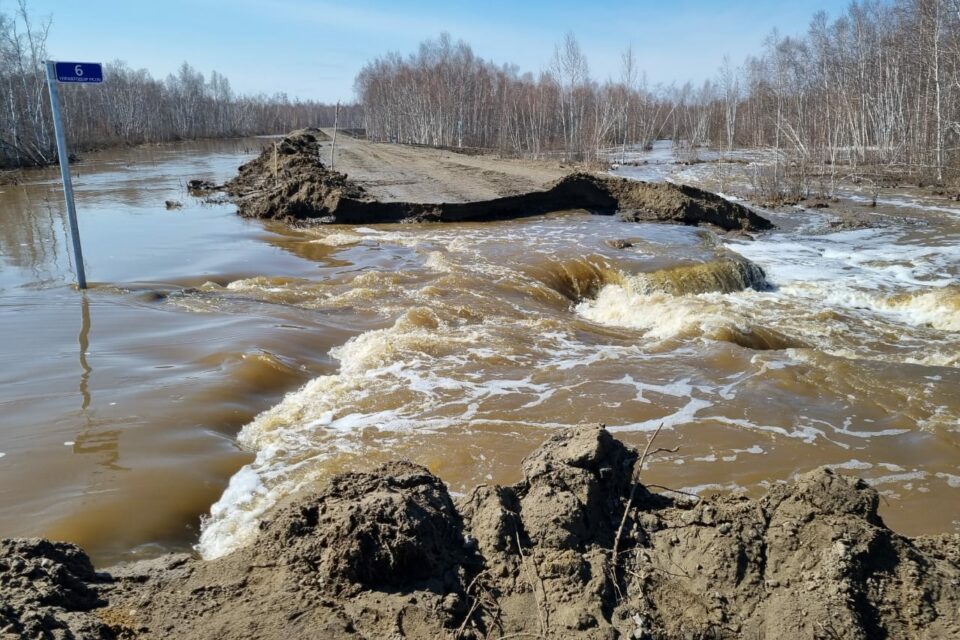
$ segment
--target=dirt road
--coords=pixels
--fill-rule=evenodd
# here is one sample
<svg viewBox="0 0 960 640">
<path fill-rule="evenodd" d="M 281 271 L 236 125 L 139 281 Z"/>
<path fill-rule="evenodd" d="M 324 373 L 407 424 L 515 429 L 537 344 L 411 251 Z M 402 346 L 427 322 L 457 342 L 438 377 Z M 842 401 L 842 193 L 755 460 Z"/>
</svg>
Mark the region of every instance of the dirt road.
<svg viewBox="0 0 960 640">
<path fill-rule="evenodd" d="M 520 194 L 539 189 L 569 173 L 571 168 L 562 168 L 559 162 L 501 159 L 494 156 L 473 156 L 442 150 L 360 140 L 338 132 L 336 150 L 335 169 L 346 174 L 380 201 L 392 201 L 434 203 L 479 201 Z M 321 142 L 324 163 L 328 164 L 331 142 Z M 325 133 L 332 137 L 333 129 L 324 129 Z"/>
</svg>

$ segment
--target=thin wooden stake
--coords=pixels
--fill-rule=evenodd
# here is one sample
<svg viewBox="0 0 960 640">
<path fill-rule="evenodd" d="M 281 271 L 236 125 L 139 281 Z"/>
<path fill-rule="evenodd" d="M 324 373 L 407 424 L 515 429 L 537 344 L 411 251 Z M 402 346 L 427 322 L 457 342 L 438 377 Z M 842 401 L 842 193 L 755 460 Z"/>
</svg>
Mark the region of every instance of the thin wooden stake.
<svg viewBox="0 0 960 640">
<path fill-rule="evenodd" d="M 335 159 L 335 151 L 337 134 L 338 124 L 338 119 L 340 104 L 339 100 L 336 104 L 335 115 L 334 130 L 333 134 L 330 158 L 330 167 L 331 171 L 334 167 Z"/>
</svg>

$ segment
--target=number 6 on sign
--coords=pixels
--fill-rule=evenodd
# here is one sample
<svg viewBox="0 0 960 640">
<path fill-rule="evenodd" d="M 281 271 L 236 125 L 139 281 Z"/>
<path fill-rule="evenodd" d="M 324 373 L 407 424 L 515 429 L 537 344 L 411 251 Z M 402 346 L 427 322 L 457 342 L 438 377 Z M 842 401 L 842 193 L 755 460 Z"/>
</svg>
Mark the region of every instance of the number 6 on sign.
<svg viewBox="0 0 960 640">
<path fill-rule="evenodd" d="M 55 62 L 55 78 L 57 82 L 66 83 L 99 83 L 103 82 L 103 74 L 102 65 L 98 63 Z"/>
</svg>

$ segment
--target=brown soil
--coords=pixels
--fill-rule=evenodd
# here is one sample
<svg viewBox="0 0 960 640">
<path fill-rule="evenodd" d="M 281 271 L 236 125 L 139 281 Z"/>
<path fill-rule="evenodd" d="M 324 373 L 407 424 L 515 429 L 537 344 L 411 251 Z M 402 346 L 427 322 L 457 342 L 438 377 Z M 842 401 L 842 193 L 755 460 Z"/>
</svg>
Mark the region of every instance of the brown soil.
<svg viewBox="0 0 960 640">
<path fill-rule="evenodd" d="M 449 222 L 494 220 L 535 215 L 561 210 L 583 209 L 606 214 L 617 213 L 629 220 L 714 225 L 725 230 L 760 230 L 771 228 L 770 222 L 744 207 L 698 188 L 664 183 L 654 184 L 586 173 L 566 174 L 544 186 L 543 179 L 558 172 L 541 164 L 503 161 L 487 157 L 457 156 L 455 161 L 424 149 L 375 144 L 352 139 L 338 167 L 346 167 L 348 173 L 331 170 L 321 162 L 324 151 L 313 130 L 302 130 L 285 137 L 276 147 L 270 146 L 256 159 L 242 166 L 237 177 L 222 187 L 239 207 L 240 215 L 293 222 L 311 220 L 323 223 L 362 224 L 393 222 Z M 397 201 L 398 190 L 392 189 L 383 197 L 376 192 L 386 185 L 397 186 L 396 173 L 403 174 L 401 195 L 411 199 Z M 450 200 L 437 201 L 438 196 Z"/>
<path fill-rule="evenodd" d="M 22 180 L 22 173 L 17 170 L 4 170 L 0 169 L 0 186 L 15 186 L 20 184 Z"/>
<path fill-rule="evenodd" d="M 759 501 L 732 497 L 677 501 L 637 484 L 633 507 L 621 532 L 620 524 L 633 484 L 637 452 L 617 441 L 605 429 L 586 427 L 558 433 L 523 462 L 524 481 L 511 487 L 480 486 L 456 505 L 442 482 L 423 468 L 409 463 L 390 463 L 372 472 L 339 475 L 325 487 L 293 497 L 263 522 L 257 543 L 213 562 L 178 554 L 94 573 L 84 553 L 74 546 L 38 540 L 7 540 L 0 542 L 0 638 L 437 638 L 960 638 L 960 535 L 903 538 L 887 528 L 877 514 L 878 494 L 862 482 L 822 469 L 777 486 Z"/>
</svg>

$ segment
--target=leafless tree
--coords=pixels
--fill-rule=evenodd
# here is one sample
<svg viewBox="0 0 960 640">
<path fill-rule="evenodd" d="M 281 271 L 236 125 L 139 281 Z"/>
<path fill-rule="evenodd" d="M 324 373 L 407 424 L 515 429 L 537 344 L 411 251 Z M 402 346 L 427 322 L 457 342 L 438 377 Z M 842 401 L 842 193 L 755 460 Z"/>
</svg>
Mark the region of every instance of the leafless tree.
<svg viewBox="0 0 960 640">
<path fill-rule="evenodd" d="M 106 83 L 98 86 L 62 86 L 61 95 L 71 148 L 79 151 L 117 144 L 132 144 L 192 138 L 221 137 L 283 132 L 306 126 L 330 126 L 333 122 L 333 106 L 310 101 L 289 100 L 283 93 L 272 96 L 236 96 L 232 90 L 228 79 L 214 70 L 208 78 L 186 63 L 164 81 L 156 80 L 145 70 L 133 70 L 120 60 L 105 65 Z M 19 0 L 12 13 L 4 13 L 0 4 L 0 168 L 46 165 L 56 160 L 43 63 L 47 57 L 46 43 L 52 19 L 36 20 L 29 12 L 25 0 Z M 340 119 L 346 128 L 362 128 L 363 118 L 360 106 L 349 105 L 341 109 Z"/>
<path fill-rule="evenodd" d="M 535 74 L 482 59 L 468 45 L 445 34 L 421 44 L 413 54 L 388 53 L 367 63 L 354 80 L 357 103 L 340 112 L 349 127 L 364 127 L 372 139 L 457 148 L 476 147 L 508 154 L 584 158 L 606 153 L 624 160 L 631 145 L 648 146 L 657 138 L 672 138 L 679 154 L 692 159 L 705 144 L 728 153 L 738 147 L 769 149 L 776 159 L 765 183 L 778 194 L 832 193 L 842 180 L 908 180 L 920 183 L 959 183 L 960 175 L 960 0 L 857 0 L 832 22 L 823 12 L 814 15 L 806 33 L 788 36 L 773 32 L 762 49 L 738 66 L 724 58 L 715 79 L 698 86 L 681 82 L 651 89 L 631 48 L 623 54 L 619 79 L 601 82 L 591 79 L 586 55 L 572 32 L 565 35 L 555 47 L 548 67 Z M 71 139 L 76 148 L 185 138 L 275 132 L 307 125 L 330 125 L 334 107 L 278 95 L 236 96 L 226 78 L 215 72 L 205 76 L 186 64 L 163 82 L 119 62 L 108 65 L 110 81 L 102 87 L 63 87 Z M 0 166 L 44 164 L 54 160 L 41 63 L 51 21 L 32 19 L 23 0 L 0 18 Z"/>
</svg>

